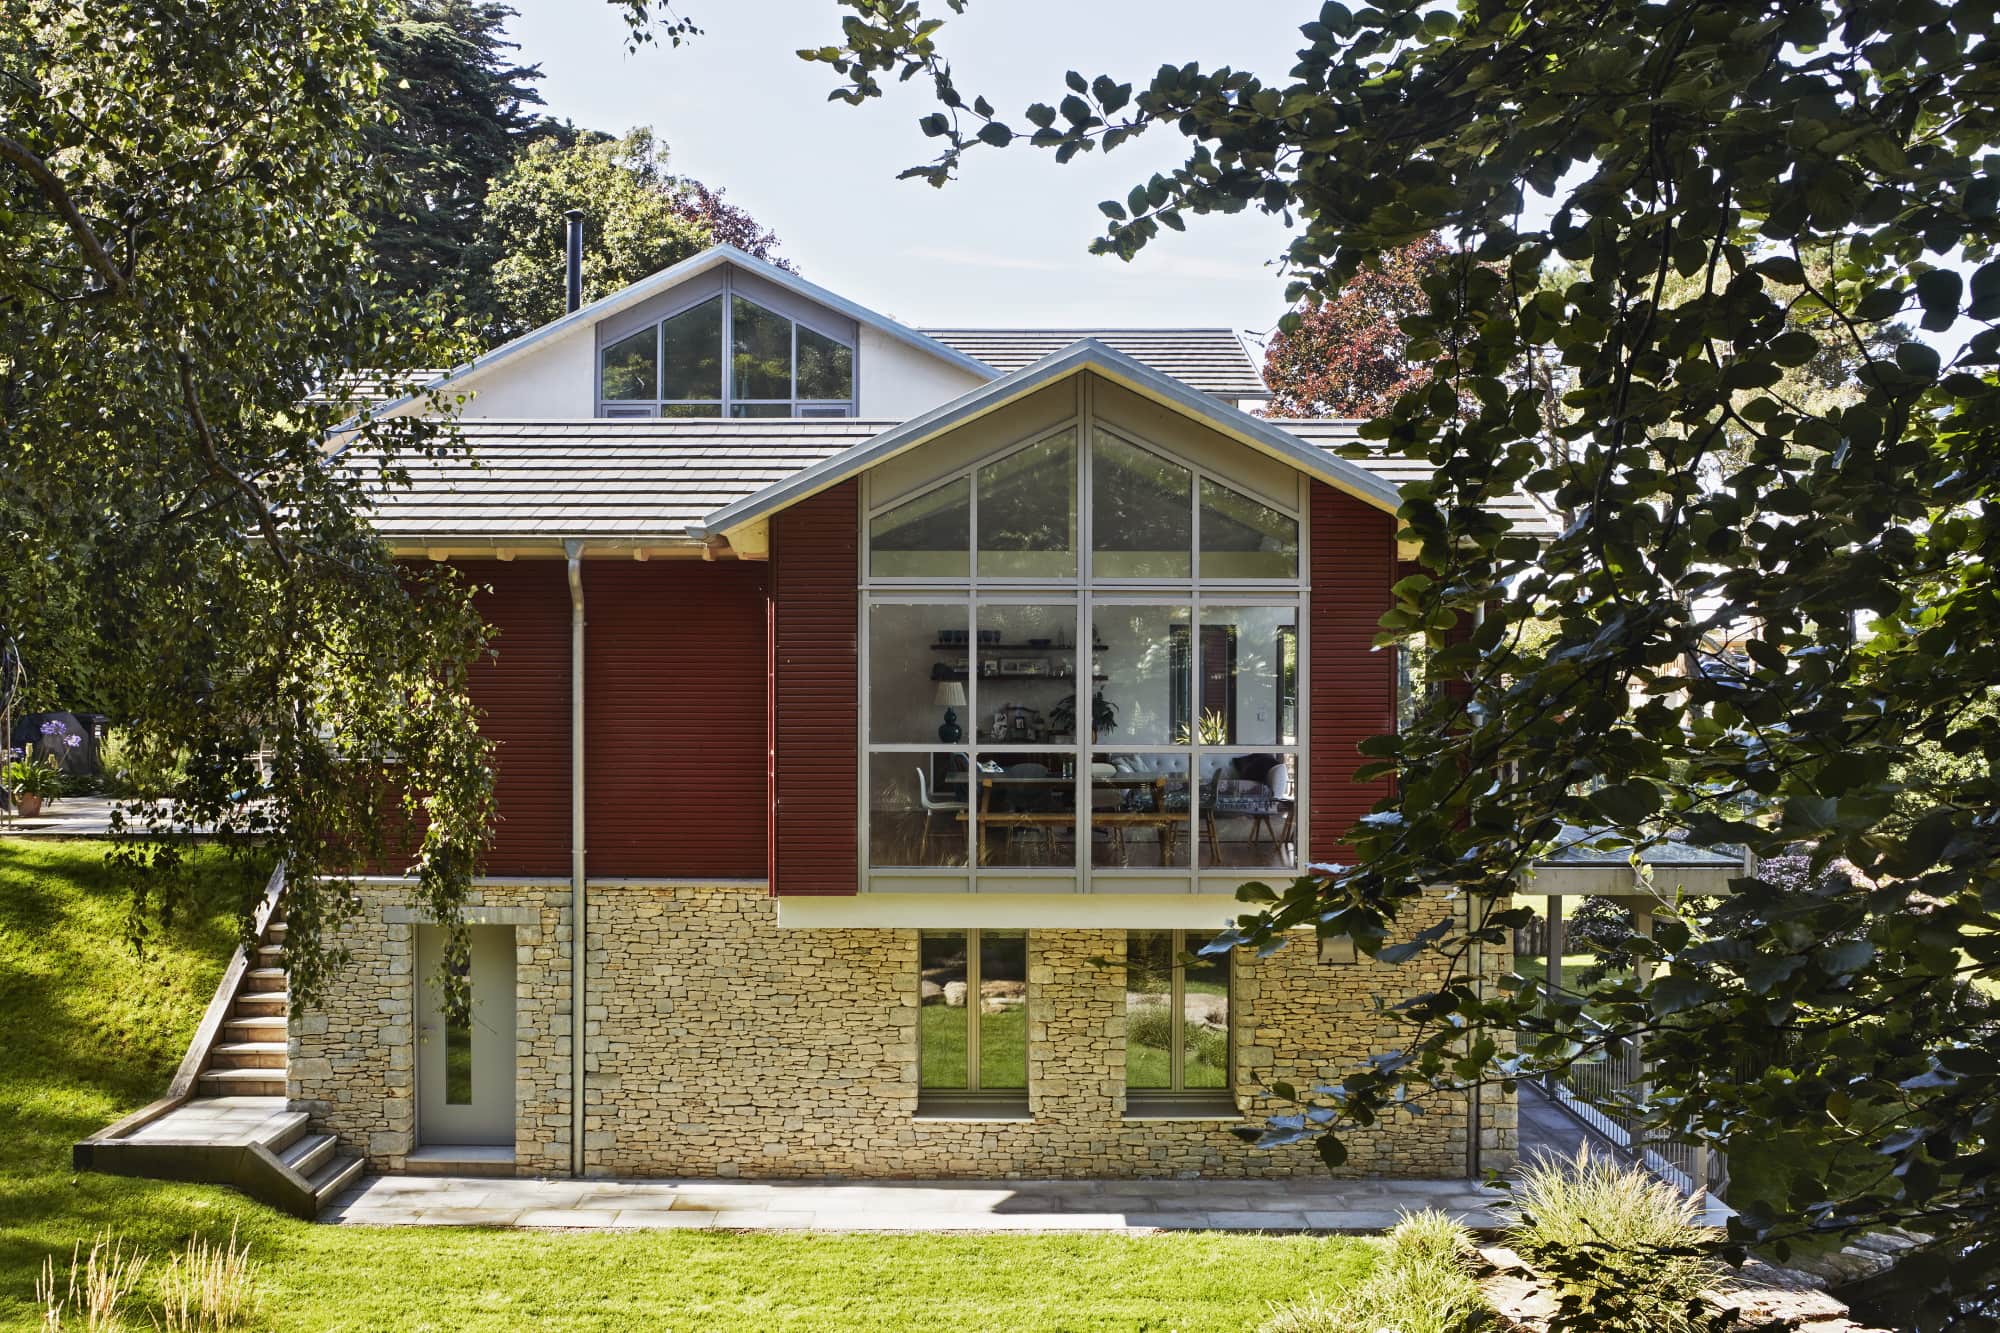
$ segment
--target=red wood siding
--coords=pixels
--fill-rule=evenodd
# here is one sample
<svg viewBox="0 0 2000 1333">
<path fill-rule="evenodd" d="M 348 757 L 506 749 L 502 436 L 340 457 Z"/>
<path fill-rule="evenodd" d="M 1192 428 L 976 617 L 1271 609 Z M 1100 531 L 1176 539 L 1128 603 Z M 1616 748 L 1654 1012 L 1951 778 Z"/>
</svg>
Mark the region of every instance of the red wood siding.
<svg viewBox="0 0 2000 1333">
<path fill-rule="evenodd" d="M 483 713 L 481 728 L 495 743 L 496 791 L 499 819 L 486 869 L 491 874 L 559 876 L 569 875 L 570 811 L 570 601 L 565 564 L 560 560 L 460 561 L 457 566 L 473 583 L 491 587 L 477 595 L 476 606 L 496 632 L 492 643 L 497 656 L 474 666 L 470 692 Z"/>
<path fill-rule="evenodd" d="M 1339 861 L 1353 856 L 1345 837 L 1357 819 L 1391 789 L 1388 779 L 1356 784 L 1352 776 L 1363 761 L 1357 747 L 1365 738 L 1394 729 L 1396 656 L 1372 647 L 1379 617 L 1389 608 L 1395 571 L 1394 518 L 1318 481 L 1311 484 L 1309 697 L 1310 771 L 1310 857 L 1314 862 Z"/>
<path fill-rule="evenodd" d="M 588 873 L 593 877 L 758 878 L 767 874 L 766 570 L 760 563 L 586 560 L 583 565 L 586 618 L 586 833 Z"/>
<path fill-rule="evenodd" d="M 772 766 L 770 783 L 773 892 L 786 895 L 835 895 L 856 893 L 858 876 L 857 735 L 858 681 L 858 484 L 850 480 L 780 513 L 773 523 L 771 561 Z"/>
</svg>

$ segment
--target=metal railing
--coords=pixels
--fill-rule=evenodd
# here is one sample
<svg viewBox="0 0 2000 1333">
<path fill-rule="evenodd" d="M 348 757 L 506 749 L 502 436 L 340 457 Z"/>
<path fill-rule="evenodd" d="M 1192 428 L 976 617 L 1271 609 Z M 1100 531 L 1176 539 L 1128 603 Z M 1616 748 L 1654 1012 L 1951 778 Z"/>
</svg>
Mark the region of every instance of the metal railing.
<svg viewBox="0 0 2000 1333">
<path fill-rule="evenodd" d="M 1640 1109 L 1647 1097 L 1647 1070 L 1636 1039 L 1620 1038 L 1558 1072 L 1543 1076 L 1542 1085 L 1552 1103 L 1566 1112 L 1618 1157 L 1642 1168 L 1691 1197 L 1722 1199 L 1728 1180 L 1726 1156 L 1702 1142 L 1669 1136 L 1645 1124 Z M 1560 987 L 1562 994 L 1573 1000 L 1581 997 Z"/>
</svg>

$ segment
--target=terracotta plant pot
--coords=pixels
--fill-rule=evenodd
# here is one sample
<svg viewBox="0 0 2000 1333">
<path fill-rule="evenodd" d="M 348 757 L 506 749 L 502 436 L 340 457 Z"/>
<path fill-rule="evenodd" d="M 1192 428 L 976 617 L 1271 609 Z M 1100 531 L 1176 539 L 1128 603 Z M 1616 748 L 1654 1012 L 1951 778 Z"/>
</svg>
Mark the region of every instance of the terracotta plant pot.
<svg viewBox="0 0 2000 1333">
<path fill-rule="evenodd" d="M 44 797 L 38 794 L 18 793 L 14 798 L 19 814 L 23 816 L 32 818 L 40 815 L 43 807 Z"/>
</svg>

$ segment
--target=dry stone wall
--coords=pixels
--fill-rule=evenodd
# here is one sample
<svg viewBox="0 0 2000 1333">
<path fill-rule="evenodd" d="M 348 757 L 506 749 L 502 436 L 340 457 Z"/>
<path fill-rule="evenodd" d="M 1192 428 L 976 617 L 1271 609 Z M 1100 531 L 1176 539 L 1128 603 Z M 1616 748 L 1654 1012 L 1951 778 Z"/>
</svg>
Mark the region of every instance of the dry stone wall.
<svg viewBox="0 0 2000 1333">
<path fill-rule="evenodd" d="M 760 886 L 592 886 L 587 951 L 585 1138 L 587 1174 L 606 1176 L 842 1177 L 1313 1176 L 1325 1172 L 1310 1146 L 1257 1150 L 1231 1132 L 1280 1108 L 1258 1090 L 1280 1080 L 1304 1087 L 1398 1042 L 1398 1022 L 1379 1007 L 1435 982 L 1425 965 L 1323 964 L 1307 939 L 1262 960 L 1237 955 L 1229 1016 L 1239 1118 L 1127 1119 L 1123 931 L 1030 930 L 1027 1045 L 1030 1119 L 945 1118 L 919 1115 L 917 932 L 902 930 L 779 930 L 774 903 Z M 380 1170 L 402 1170 L 414 1139 L 414 915 L 397 890 L 372 890 L 346 942 L 355 962 L 326 1009 L 293 1020 L 291 1096 Z M 568 890 L 481 889 L 479 919 L 517 926 L 517 1173 L 567 1175 L 570 1159 Z M 1455 1177 L 1467 1168 L 1466 1106 L 1447 1098 L 1421 1117 L 1398 1117 L 1348 1135 L 1347 1175 Z M 1513 1104 L 1488 1092 L 1482 1165 L 1507 1167 L 1515 1150 Z"/>
</svg>

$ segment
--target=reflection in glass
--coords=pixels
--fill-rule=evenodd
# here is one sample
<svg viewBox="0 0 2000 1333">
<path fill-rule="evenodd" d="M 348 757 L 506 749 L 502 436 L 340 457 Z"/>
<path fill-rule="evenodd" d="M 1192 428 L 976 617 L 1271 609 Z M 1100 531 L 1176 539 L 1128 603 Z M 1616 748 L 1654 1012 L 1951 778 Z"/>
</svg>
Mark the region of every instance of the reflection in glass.
<svg viewBox="0 0 2000 1333">
<path fill-rule="evenodd" d="M 602 397 L 608 401 L 639 400 L 651 401 L 656 397 L 658 333 L 656 327 L 649 327 L 608 345 L 602 352 Z"/>
<path fill-rule="evenodd" d="M 962 753 L 944 752 L 879 752 L 870 757 L 869 814 L 870 863 L 877 867 L 965 868 L 968 835 L 966 761 Z"/>
<path fill-rule="evenodd" d="M 918 604 L 876 603 L 870 606 L 868 629 L 869 679 L 869 739 L 876 743 L 938 743 L 945 710 L 935 702 L 940 684 L 965 681 L 967 609 L 964 603 Z M 965 710 L 959 710 L 961 727 Z"/>
<path fill-rule="evenodd" d="M 801 399 L 844 400 L 852 397 L 853 351 L 845 345 L 801 325 L 797 329 L 797 397 Z"/>
<path fill-rule="evenodd" d="M 1204 478 L 1200 488 L 1200 576 L 1204 579 L 1292 579 L 1298 576 L 1299 529 L 1297 520 L 1234 489 Z"/>
<path fill-rule="evenodd" d="M 1189 578 L 1192 565 L 1192 472 L 1099 431 L 1092 445 L 1093 574 L 1099 578 Z"/>
<path fill-rule="evenodd" d="M 1252 746 L 1296 743 L 1297 612 L 1294 606 L 1203 606 L 1199 664 L 1201 743 Z"/>
<path fill-rule="evenodd" d="M 473 1000 L 469 963 L 456 967 L 465 988 L 467 1020 L 461 1021 L 447 1017 L 445 1021 L 445 1100 L 447 1105 L 471 1105 L 473 1098 L 472 1035 L 469 1019 Z"/>
<path fill-rule="evenodd" d="M 1064 755 L 1052 753 L 981 752 L 975 775 L 975 833 L 980 867 L 1073 867 L 1075 858 L 1075 775 L 1062 770 L 1072 762 Z"/>
<path fill-rule="evenodd" d="M 1095 751 L 1090 768 L 1091 841 L 1093 866 L 1101 868 L 1186 868 L 1191 862 L 1189 761 L 1186 755 L 1155 752 L 1118 753 Z"/>
<path fill-rule="evenodd" d="M 1173 946 L 1172 931 L 1135 931 L 1128 934 L 1126 1016 L 1126 1083 L 1132 1089 L 1168 1089 L 1173 1086 L 1174 1012 L 1171 1003 Z"/>
<path fill-rule="evenodd" d="M 792 399 L 792 321 L 738 296 L 731 297 L 733 397 L 737 399 Z"/>
<path fill-rule="evenodd" d="M 1189 606 L 1136 606 L 1099 603 L 1093 608 L 1097 670 L 1107 678 L 1099 687 L 1116 710 L 1116 727 L 1099 732 L 1098 741 L 1137 745 L 1182 744 L 1189 719 L 1190 681 Z"/>
<path fill-rule="evenodd" d="M 1228 1055 L 1229 957 L 1225 954 L 1199 957 L 1182 969 L 1181 1087 L 1188 1089 L 1222 1089 L 1228 1087 Z M 1190 954 L 1198 954 L 1213 936 L 1192 933 L 1185 935 L 1183 947 Z"/>
<path fill-rule="evenodd" d="M 920 977 L 919 1088 L 963 1090 L 967 1088 L 968 1003 L 967 935 L 963 932 L 924 932 L 920 937 Z"/>
<path fill-rule="evenodd" d="M 1027 1082 L 1026 1038 L 1027 1024 L 1027 953 L 1025 932 L 982 930 L 977 933 L 979 944 L 978 1010 L 979 1036 L 978 1086 L 982 1089 L 1025 1089 Z"/>
<path fill-rule="evenodd" d="M 1078 690 L 1076 637 L 1077 609 L 1074 603 L 1022 604 L 985 601 L 978 606 L 976 621 L 978 633 L 973 664 L 979 684 L 977 734 L 982 741 L 1012 744 L 1069 744 L 1079 729 L 1087 733 L 1095 715 L 1086 701 L 1079 717 L 1078 699 L 1089 700 L 1091 696 Z"/>
<path fill-rule="evenodd" d="M 1077 470 L 1074 431 L 1066 432 L 1006 455 L 978 469 L 978 575 L 982 578 L 1074 578 L 1076 573 L 1075 539 Z"/>
<path fill-rule="evenodd" d="M 1203 756 L 1200 796 L 1201 865 L 1209 866 L 1276 868 L 1293 866 L 1296 861 L 1293 783 L 1295 756 L 1287 753 L 1254 752 L 1232 755 L 1211 754 Z"/>
<path fill-rule="evenodd" d="M 736 402 L 731 405 L 730 417 L 739 419 L 760 418 L 789 418 L 792 414 L 791 404 L 782 402 L 776 403 L 750 403 Z"/>
<path fill-rule="evenodd" d="M 969 564 L 970 479 L 963 477 L 925 492 L 886 511 L 871 520 L 869 542 L 869 572 L 876 577 L 913 577 L 966 578 Z"/>
<path fill-rule="evenodd" d="M 722 306 L 719 295 L 664 321 L 661 327 L 663 346 L 662 398 L 670 399 L 718 401 L 722 396 L 721 352 Z"/>
</svg>

